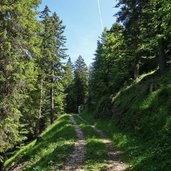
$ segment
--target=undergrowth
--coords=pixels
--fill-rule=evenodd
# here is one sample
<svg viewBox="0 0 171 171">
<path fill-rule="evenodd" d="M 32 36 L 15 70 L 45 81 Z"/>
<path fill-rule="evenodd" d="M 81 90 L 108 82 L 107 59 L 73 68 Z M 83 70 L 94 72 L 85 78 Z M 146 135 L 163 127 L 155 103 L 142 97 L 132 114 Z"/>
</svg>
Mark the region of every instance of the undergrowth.
<svg viewBox="0 0 171 171">
<path fill-rule="evenodd" d="M 113 105 L 114 111 L 111 115 L 111 119 L 98 119 L 94 119 L 92 115 L 87 112 L 83 113 L 82 116 L 102 130 L 111 137 L 115 146 L 124 152 L 125 161 L 130 163 L 132 170 L 137 171 L 171 171 L 171 140 L 170 142 L 171 136 L 171 71 L 167 71 L 162 77 L 154 73 L 145 75 L 137 80 L 132 84 L 124 88 L 122 88 L 120 92 L 113 96 Z M 152 84 L 156 84 L 156 88 L 151 91 L 150 88 Z"/>
</svg>

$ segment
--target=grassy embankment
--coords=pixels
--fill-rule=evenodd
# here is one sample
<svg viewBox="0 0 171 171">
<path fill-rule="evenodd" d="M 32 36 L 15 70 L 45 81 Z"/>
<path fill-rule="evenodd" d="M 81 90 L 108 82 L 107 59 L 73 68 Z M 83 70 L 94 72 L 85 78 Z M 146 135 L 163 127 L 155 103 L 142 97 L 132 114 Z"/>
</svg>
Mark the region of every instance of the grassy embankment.
<svg viewBox="0 0 171 171">
<path fill-rule="evenodd" d="M 125 161 L 131 164 L 132 170 L 137 171 L 171 171 L 171 71 L 164 73 L 164 76 L 159 76 L 155 73 L 147 74 L 142 76 L 133 83 L 133 84 L 123 88 L 117 95 L 113 95 L 113 104 L 115 111 L 112 115 L 111 119 L 106 119 L 100 120 L 94 119 L 93 115 L 87 113 L 83 113 L 82 116 L 90 122 L 95 125 L 109 136 L 112 140 L 114 145 L 119 149 L 124 152 Z M 150 88 L 152 84 L 156 84 L 157 88 L 151 92 Z"/>
<path fill-rule="evenodd" d="M 52 125 L 48 127 L 46 131 L 41 134 L 41 138 L 37 141 L 35 140 L 27 145 L 22 147 L 15 155 L 5 162 L 5 166 L 8 171 L 10 167 L 14 165 L 19 166 L 20 163 L 23 167 L 19 170 L 32 171 L 30 170 L 39 171 L 56 170 L 61 169 L 69 154 L 71 154 L 74 148 L 74 143 L 76 139 L 76 134 L 74 128 L 69 119 L 67 115 L 63 115 Z"/>
</svg>

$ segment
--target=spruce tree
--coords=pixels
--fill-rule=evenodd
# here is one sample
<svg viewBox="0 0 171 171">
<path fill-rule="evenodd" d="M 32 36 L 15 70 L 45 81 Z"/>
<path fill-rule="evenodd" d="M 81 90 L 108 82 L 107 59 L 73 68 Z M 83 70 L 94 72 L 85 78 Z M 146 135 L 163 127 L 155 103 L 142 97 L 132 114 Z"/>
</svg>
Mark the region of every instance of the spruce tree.
<svg viewBox="0 0 171 171">
<path fill-rule="evenodd" d="M 39 41 L 36 32 L 38 26 L 38 22 L 35 17 L 37 13 L 32 9 L 38 6 L 39 0 L 35 1 L 31 0 L 27 2 L 25 0 L 11 1 L 13 2 L 1 0 L 0 5 L 1 9 L 0 16 L 0 33 L 1 37 L 0 46 L 0 70 L 1 74 L 0 81 L 0 134 L 0 154 L 5 153 L 8 149 L 12 148 L 19 142 L 23 140 L 21 129 L 24 126 L 21 122 L 21 118 L 23 118 L 27 107 L 23 105 L 27 99 L 28 95 L 34 88 L 32 81 L 36 79 L 36 72 L 34 63 L 34 59 L 37 56 L 38 50 L 35 46 L 35 43 Z M 0 160 L 3 161 L 3 157 L 2 156 Z"/>
<path fill-rule="evenodd" d="M 66 112 L 73 112 L 74 101 L 73 97 L 74 97 L 73 85 L 74 77 L 73 68 L 74 70 L 73 66 L 74 67 L 71 61 L 71 60 L 70 56 L 66 64 L 64 79 L 65 91 L 65 97 L 64 101 L 65 109 Z"/>
<path fill-rule="evenodd" d="M 83 105 L 86 103 L 88 92 L 88 68 L 84 61 L 83 57 L 81 56 L 79 56 L 75 63 L 74 78 L 74 88 L 76 100 L 76 106 L 76 110 L 78 106 Z"/>
<path fill-rule="evenodd" d="M 44 10 L 41 14 L 42 22 L 44 29 L 42 35 L 42 40 L 43 38 L 42 45 L 42 57 L 40 61 L 40 66 L 42 70 L 44 77 L 45 82 L 44 85 L 45 93 L 47 96 L 45 97 L 47 101 L 50 99 L 48 104 L 47 102 L 46 105 L 47 105 L 45 110 L 48 111 L 50 105 L 50 123 L 54 123 L 53 122 L 55 118 L 54 114 L 55 110 L 55 99 L 57 100 L 57 101 L 62 99 L 56 99 L 55 94 L 60 91 L 61 84 L 62 80 L 63 72 L 64 69 L 62 64 L 61 59 L 64 59 L 66 55 L 65 54 L 65 38 L 63 34 L 65 28 L 62 24 L 62 22 L 59 18 L 56 13 L 53 13 L 51 17 L 50 15 L 50 11 L 48 7 L 46 6 Z M 60 103 L 56 102 L 60 106 L 61 102 Z M 57 91 L 54 92 L 54 90 L 58 90 Z"/>
<path fill-rule="evenodd" d="M 89 81 L 89 108 L 90 108 L 98 113 L 98 115 L 104 116 L 104 115 L 108 109 L 109 111 L 111 106 L 111 101 L 110 97 L 111 93 L 116 93 L 125 82 L 128 81 L 130 76 L 129 71 L 130 63 L 126 49 L 126 46 L 124 40 L 124 28 L 119 23 L 115 23 L 110 30 L 105 29 L 100 39 L 97 44 L 97 48 L 95 56 L 95 60 L 91 67 Z"/>
</svg>

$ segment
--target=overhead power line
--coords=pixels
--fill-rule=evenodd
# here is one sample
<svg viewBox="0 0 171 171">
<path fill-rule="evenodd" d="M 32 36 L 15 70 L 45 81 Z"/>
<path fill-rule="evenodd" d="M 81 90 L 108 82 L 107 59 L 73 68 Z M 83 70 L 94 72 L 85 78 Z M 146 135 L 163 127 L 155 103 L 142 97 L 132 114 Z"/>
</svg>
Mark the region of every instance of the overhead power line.
<svg viewBox="0 0 171 171">
<path fill-rule="evenodd" d="M 100 2 L 100 0 L 97 0 L 98 9 L 99 13 L 99 15 L 101 26 L 102 32 L 104 28 L 103 22 L 102 15 L 102 14 Z"/>
</svg>

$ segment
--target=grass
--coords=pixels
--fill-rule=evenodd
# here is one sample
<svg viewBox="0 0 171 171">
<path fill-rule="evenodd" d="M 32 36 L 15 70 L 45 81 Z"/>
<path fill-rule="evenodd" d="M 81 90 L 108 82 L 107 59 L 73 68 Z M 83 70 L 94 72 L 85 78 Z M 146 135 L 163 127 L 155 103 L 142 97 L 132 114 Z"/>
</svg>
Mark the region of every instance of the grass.
<svg viewBox="0 0 171 171">
<path fill-rule="evenodd" d="M 75 119 L 78 124 L 83 132 L 84 135 L 86 140 L 86 157 L 84 165 L 84 170 L 91 171 L 101 171 L 106 170 L 107 166 L 106 160 L 107 162 L 108 158 L 107 151 L 105 144 L 104 144 L 99 136 L 90 125 L 88 125 L 79 119 L 80 118 L 75 117 Z"/>
<path fill-rule="evenodd" d="M 26 146 L 25 146 L 12 157 L 5 162 L 5 166 L 7 170 L 12 166 L 15 165 L 21 164 L 24 166 L 19 170 L 28 171 L 32 171 L 30 170 L 39 171 L 56 170 L 61 169 L 69 154 L 71 154 L 74 148 L 74 143 L 76 139 L 76 134 L 74 128 L 69 119 L 67 115 L 63 115 L 65 116 L 62 116 L 41 135 L 41 139 L 38 141 L 35 140 Z"/>
<path fill-rule="evenodd" d="M 138 137 L 132 133 L 130 133 L 124 130 L 119 129 L 113 121 L 109 120 L 101 120 L 93 119 L 92 115 L 91 115 L 87 113 L 83 113 L 82 116 L 83 117 L 93 124 L 94 124 L 112 139 L 113 143 L 117 148 L 118 149 L 123 152 L 122 157 L 123 157 L 123 161 L 130 164 L 132 170 L 137 171 L 155 171 L 156 167 L 154 161 L 151 161 L 152 159 L 152 155 L 154 155 L 155 149 L 151 146 L 154 146 L 154 142 L 147 142 L 139 137 Z M 157 164 L 160 165 L 160 163 Z"/>
<path fill-rule="evenodd" d="M 157 75 L 156 73 L 143 76 L 134 83 L 126 88 L 116 95 L 113 96 L 113 106 L 117 109 L 110 119 L 102 120 L 98 119 L 94 119 L 94 115 L 87 112 L 83 113 L 81 116 L 93 124 L 94 124 L 112 139 L 113 142 L 119 150 L 123 151 L 124 159 L 126 162 L 130 163 L 132 170 L 137 171 L 170 171 L 171 169 L 171 113 L 171 71 L 167 71 L 162 77 Z M 157 89 L 150 93 L 150 86 L 152 83 L 156 83 L 160 86 Z"/>
</svg>

